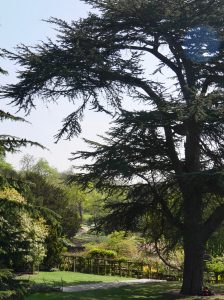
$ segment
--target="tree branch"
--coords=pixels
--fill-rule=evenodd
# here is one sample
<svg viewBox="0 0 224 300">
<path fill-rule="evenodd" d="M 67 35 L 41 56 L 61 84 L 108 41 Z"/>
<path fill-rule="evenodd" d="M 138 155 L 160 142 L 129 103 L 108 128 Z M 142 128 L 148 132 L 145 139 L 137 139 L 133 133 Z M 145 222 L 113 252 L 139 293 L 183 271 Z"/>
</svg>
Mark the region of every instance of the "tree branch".
<svg viewBox="0 0 224 300">
<path fill-rule="evenodd" d="M 168 150 L 168 153 L 172 163 L 174 167 L 174 172 L 175 170 L 176 175 L 181 175 L 182 173 L 182 167 L 175 148 L 175 143 L 174 143 L 172 131 L 170 126 L 168 125 L 164 126 L 164 127 L 166 139 L 166 142 Z"/>
<path fill-rule="evenodd" d="M 223 76 L 213 75 L 209 76 L 204 80 L 204 81 L 202 85 L 201 91 L 201 95 L 205 95 L 206 94 L 209 87 L 212 83 L 219 83 L 223 84 Z"/>
<path fill-rule="evenodd" d="M 165 215 L 167 219 L 171 224 L 175 226 L 181 230 L 183 229 L 183 224 L 176 218 L 175 218 L 167 204 L 167 202 L 166 202 L 160 192 L 159 194 L 157 190 L 156 184 L 154 184 L 154 188 L 151 184 L 150 187 L 151 188 L 155 198 L 160 204 Z"/>
<path fill-rule="evenodd" d="M 158 256 L 165 265 L 172 269 L 174 269 L 178 271 L 182 271 L 181 269 L 173 265 L 168 262 L 167 261 L 161 254 L 160 249 L 158 247 L 157 241 L 155 241 L 155 249 Z"/>
<path fill-rule="evenodd" d="M 224 203 L 216 208 L 212 214 L 206 221 L 203 225 L 203 227 L 202 232 L 203 232 L 202 236 L 205 242 L 206 241 L 207 241 L 213 232 L 218 229 L 218 228 L 222 223 L 224 220 Z"/>
<path fill-rule="evenodd" d="M 105 78 L 112 81 L 118 81 L 125 84 L 133 86 L 138 87 L 144 90 L 148 95 L 155 103 L 158 107 L 162 107 L 161 106 L 164 102 L 162 96 L 156 93 L 147 83 L 147 82 L 142 80 L 142 79 L 134 77 L 128 74 L 125 74 L 123 75 L 119 73 L 115 72 L 102 70 L 98 72 Z"/>
</svg>

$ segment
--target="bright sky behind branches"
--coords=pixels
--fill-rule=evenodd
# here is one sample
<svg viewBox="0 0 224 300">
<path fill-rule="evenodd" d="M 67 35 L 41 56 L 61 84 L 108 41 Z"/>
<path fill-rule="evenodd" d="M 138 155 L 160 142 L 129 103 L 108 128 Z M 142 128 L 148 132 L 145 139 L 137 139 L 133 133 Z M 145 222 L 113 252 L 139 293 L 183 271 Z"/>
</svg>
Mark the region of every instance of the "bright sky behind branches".
<svg viewBox="0 0 224 300">
<path fill-rule="evenodd" d="M 82 133 L 78 138 L 74 138 L 70 141 L 61 140 L 55 145 L 55 136 L 62 125 L 62 120 L 76 108 L 64 98 L 58 104 L 48 103 L 44 103 L 40 100 L 35 101 L 36 107 L 26 118 L 31 124 L 18 123 L 14 123 L 7 121 L 1 122 L 1 134 L 9 134 L 39 142 L 51 151 L 38 149 L 33 147 L 29 148 L 23 148 L 21 153 L 7 156 L 7 160 L 14 165 L 17 169 L 20 168 L 20 160 L 24 154 L 31 154 L 37 159 L 41 157 L 45 158 L 49 163 L 60 171 L 64 171 L 68 169 L 73 165 L 82 163 L 69 161 L 72 152 L 79 150 L 85 150 L 88 148 L 82 138 L 93 140 L 99 140 L 98 135 L 103 135 L 109 127 L 109 123 L 112 119 L 104 113 L 99 113 L 86 110 L 84 119 L 82 123 Z M 76 20 L 86 17 L 91 8 L 79 0 L 2 0 L 1 4 L 0 19 L 1 48 L 12 51 L 16 45 L 23 44 L 30 46 L 34 46 L 42 41 L 46 41 L 48 36 L 54 41 L 57 33 L 54 29 L 54 25 L 42 21 L 53 17 L 60 18 L 67 21 Z M 7 60 L 1 59 L 0 66 L 10 73 L 6 76 L 1 75 L 1 85 L 16 82 L 16 72 L 20 67 Z M 146 73 L 152 73 L 158 61 L 151 57 L 146 57 L 144 62 Z M 123 107 L 129 110 L 137 110 L 145 107 L 137 102 L 133 102 L 124 97 Z M 17 108 L 10 105 L 5 105 L 10 102 L 5 99 L 1 101 L 1 109 L 13 113 L 17 112 Z M 166 82 L 169 82 L 169 77 L 173 74 L 165 72 L 164 77 Z M 156 74 L 153 80 L 158 81 L 161 77 L 159 79 Z M 20 111 L 18 116 L 24 116 L 24 112 Z"/>
<path fill-rule="evenodd" d="M 95 140 L 97 134 L 103 134 L 108 127 L 109 117 L 102 113 L 86 112 L 83 124 L 83 132 L 79 138 L 75 138 L 71 141 L 65 141 L 61 140 L 58 144 L 55 144 L 54 136 L 61 126 L 61 122 L 64 117 L 74 110 L 74 106 L 64 99 L 58 104 L 48 104 L 48 108 L 41 100 L 37 101 L 37 107 L 26 119 L 33 124 L 22 124 L 10 122 L 5 122 L 1 123 L 1 134 L 9 134 L 37 141 L 47 147 L 51 151 L 44 151 L 34 147 L 23 148 L 21 153 L 7 156 L 7 160 L 17 168 L 20 167 L 19 162 L 22 156 L 27 153 L 34 155 L 36 158 L 43 157 L 47 159 L 51 165 L 56 167 L 60 171 L 68 169 L 72 164 L 68 159 L 73 151 L 84 149 L 86 146 L 81 137 Z M 86 17 L 89 10 L 89 7 L 78 0 L 1 0 L 0 22 L 1 48 L 5 48 L 11 50 L 18 44 L 34 45 L 40 41 L 49 37 L 54 39 L 56 33 L 52 25 L 41 21 L 51 17 L 55 17 L 63 19 L 67 21 L 77 20 L 81 17 Z M 10 83 L 15 82 L 16 78 L 15 72 L 19 67 L 6 60 L 1 60 L 1 66 L 9 72 L 9 76 L 1 76 L 1 84 Z M 14 113 L 18 110 L 9 105 L 5 106 L 7 100 L 2 100 L 1 107 L 7 111 Z M 22 110 L 18 115 L 24 116 Z"/>
</svg>

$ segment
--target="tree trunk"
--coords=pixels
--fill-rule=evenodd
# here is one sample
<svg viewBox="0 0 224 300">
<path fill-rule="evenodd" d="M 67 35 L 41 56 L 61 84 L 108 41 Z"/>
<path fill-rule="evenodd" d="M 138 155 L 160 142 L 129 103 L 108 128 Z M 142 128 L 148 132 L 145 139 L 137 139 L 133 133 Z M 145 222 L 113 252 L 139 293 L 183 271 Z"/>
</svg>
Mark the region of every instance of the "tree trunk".
<svg viewBox="0 0 224 300">
<path fill-rule="evenodd" d="M 183 233 L 184 255 L 185 253 L 184 262 L 183 282 L 182 286 L 181 293 L 185 295 L 198 295 L 202 292 L 204 264 L 205 241 L 202 235 L 203 224 L 202 215 L 202 196 L 199 189 L 195 185 L 192 177 L 188 183 L 185 187 L 184 208 L 184 228 Z"/>
<path fill-rule="evenodd" d="M 203 280 L 204 258 L 204 251 L 205 247 L 204 243 L 197 239 L 200 237 L 196 234 L 197 235 L 194 235 L 189 238 L 185 238 L 184 243 L 184 251 L 185 255 L 184 264 L 183 283 L 182 286 L 181 293 L 185 295 L 198 295 L 202 292 Z"/>
</svg>

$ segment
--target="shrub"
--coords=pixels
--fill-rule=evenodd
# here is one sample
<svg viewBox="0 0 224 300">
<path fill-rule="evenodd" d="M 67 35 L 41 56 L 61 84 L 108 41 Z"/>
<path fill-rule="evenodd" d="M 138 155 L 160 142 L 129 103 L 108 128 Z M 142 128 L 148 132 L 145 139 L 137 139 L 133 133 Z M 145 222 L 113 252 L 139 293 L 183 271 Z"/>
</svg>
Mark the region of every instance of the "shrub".
<svg viewBox="0 0 224 300">
<path fill-rule="evenodd" d="M 136 236 L 131 234 L 127 234 L 126 232 L 122 231 L 114 231 L 114 232 L 110 234 L 104 244 L 105 244 L 105 248 L 111 250 L 115 251 L 117 253 L 118 257 L 126 257 L 129 259 L 134 259 L 139 258 L 139 255 L 138 240 Z"/>
<path fill-rule="evenodd" d="M 116 258 L 117 254 L 115 251 L 111 250 L 101 249 L 96 248 L 91 250 L 90 250 L 87 255 L 90 258 L 99 258 L 112 259 Z"/>
<path fill-rule="evenodd" d="M 125 257 L 119 257 L 117 260 L 120 262 L 125 262 L 129 261 L 129 259 Z"/>
<path fill-rule="evenodd" d="M 141 257 L 141 251 L 139 250 L 139 246 L 140 242 L 138 237 L 132 234 L 129 234 L 123 231 L 115 231 L 109 235 L 103 240 L 99 242 L 94 242 L 87 244 L 86 245 L 86 249 L 89 250 L 88 253 L 93 250 L 97 249 L 108 250 L 115 252 L 117 254 L 113 257 L 115 258 L 122 258 L 124 257 L 128 259 L 126 260 L 140 259 Z"/>
<path fill-rule="evenodd" d="M 216 283 L 220 280 L 224 273 L 224 258 L 223 256 L 219 256 L 217 257 L 212 257 L 211 260 L 206 262 L 206 266 L 208 271 L 214 272 L 215 276 Z"/>
<path fill-rule="evenodd" d="M 23 299 L 23 298 L 27 291 L 27 288 L 24 282 L 20 282 L 19 280 L 16 280 L 15 276 L 10 270 L 6 270 L 0 269 L 0 300 L 6 299 L 9 300 L 18 300 Z"/>
</svg>

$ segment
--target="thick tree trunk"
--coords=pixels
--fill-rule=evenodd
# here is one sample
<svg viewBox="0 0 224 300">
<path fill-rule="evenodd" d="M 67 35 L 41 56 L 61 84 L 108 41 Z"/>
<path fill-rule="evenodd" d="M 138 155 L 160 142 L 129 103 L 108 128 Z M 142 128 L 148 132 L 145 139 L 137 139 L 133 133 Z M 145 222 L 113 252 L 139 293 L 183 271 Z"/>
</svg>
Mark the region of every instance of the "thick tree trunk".
<svg viewBox="0 0 224 300">
<path fill-rule="evenodd" d="M 191 236 L 191 238 L 185 238 L 184 244 L 184 248 L 185 256 L 184 263 L 183 282 L 182 286 L 181 293 L 185 295 L 198 295 L 200 294 L 202 290 L 203 280 L 204 258 L 204 253 L 205 245 L 199 240 L 198 239 L 198 235 L 194 235 L 196 236 Z"/>
<path fill-rule="evenodd" d="M 185 255 L 184 262 L 183 283 L 181 293 L 185 295 L 198 295 L 202 292 L 203 278 L 204 256 L 205 246 L 205 242 L 202 233 L 203 224 L 202 217 L 202 196 L 200 192 L 194 185 L 193 180 L 190 180 L 188 185 L 186 185 L 185 195 L 184 200 L 184 224 L 183 235 L 184 253 Z"/>
</svg>

